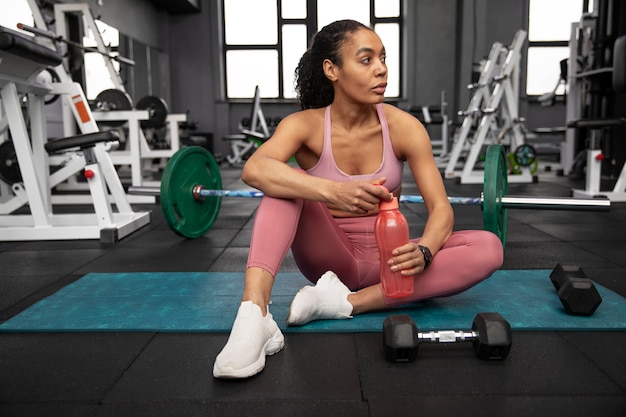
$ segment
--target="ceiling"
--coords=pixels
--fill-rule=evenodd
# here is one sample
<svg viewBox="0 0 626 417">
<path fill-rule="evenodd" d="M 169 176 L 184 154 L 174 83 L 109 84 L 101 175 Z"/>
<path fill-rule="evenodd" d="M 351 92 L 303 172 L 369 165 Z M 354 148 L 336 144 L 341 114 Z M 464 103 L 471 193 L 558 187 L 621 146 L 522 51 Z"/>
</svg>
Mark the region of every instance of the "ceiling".
<svg viewBox="0 0 626 417">
<path fill-rule="evenodd" d="M 195 13 L 200 12 L 200 0 L 151 0 L 155 5 L 171 14 L 188 13 Z"/>
</svg>

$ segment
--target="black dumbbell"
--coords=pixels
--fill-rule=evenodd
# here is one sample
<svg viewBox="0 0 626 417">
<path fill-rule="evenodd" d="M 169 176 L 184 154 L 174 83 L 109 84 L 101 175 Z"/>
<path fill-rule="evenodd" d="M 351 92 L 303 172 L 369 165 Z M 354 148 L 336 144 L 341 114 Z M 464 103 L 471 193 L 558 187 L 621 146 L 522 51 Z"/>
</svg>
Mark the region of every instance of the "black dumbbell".
<svg viewBox="0 0 626 417">
<path fill-rule="evenodd" d="M 512 343 L 512 337 L 510 325 L 499 313 L 478 313 L 473 321 L 471 331 L 442 330 L 421 333 L 410 316 L 404 314 L 387 316 L 383 324 L 383 346 L 385 357 L 389 362 L 410 362 L 416 359 L 419 343 L 441 343 L 472 342 L 476 356 L 484 360 L 503 360 L 508 356 Z"/>
<path fill-rule="evenodd" d="M 565 309 L 568 314 L 577 315 L 591 316 L 595 311 L 602 301 L 601 297 L 593 283 L 586 275 L 580 266 L 558 264 L 551 273 L 550 278 L 558 294 L 560 300 Z"/>
</svg>

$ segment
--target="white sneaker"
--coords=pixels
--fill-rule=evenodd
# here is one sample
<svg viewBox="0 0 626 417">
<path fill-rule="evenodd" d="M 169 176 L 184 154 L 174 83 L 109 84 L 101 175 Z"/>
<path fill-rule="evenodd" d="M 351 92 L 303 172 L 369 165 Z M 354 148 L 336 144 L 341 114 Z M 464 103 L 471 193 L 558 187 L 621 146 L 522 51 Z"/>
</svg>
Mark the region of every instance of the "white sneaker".
<svg viewBox="0 0 626 417">
<path fill-rule="evenodd" d="M 269 311 L 263 318 L 260 307 L 249 300 L 241 303 L 228 340 L 225 346 L 215 360 L 213 374 L 215 378 L 246 378 L 254 375 L 262 371 L 265 365 L 266 355 L 272 355 L 280 351 L 284 346 L 284 337 Z"/>
<path fill-rule="evenodd" d="M 306 286 L 299 290 L 292 302 L 288 313 L 286 321 L 288 325 L 302 325 L 314 320 L 327 319 L 345 319 L 352 318 L 351 314 L 353 310 L 353 306 L 348 302 L 347 297 L 351 292 L 333 271 L 326 271 L 318 281 L 315 286 Z"/>
</svg>

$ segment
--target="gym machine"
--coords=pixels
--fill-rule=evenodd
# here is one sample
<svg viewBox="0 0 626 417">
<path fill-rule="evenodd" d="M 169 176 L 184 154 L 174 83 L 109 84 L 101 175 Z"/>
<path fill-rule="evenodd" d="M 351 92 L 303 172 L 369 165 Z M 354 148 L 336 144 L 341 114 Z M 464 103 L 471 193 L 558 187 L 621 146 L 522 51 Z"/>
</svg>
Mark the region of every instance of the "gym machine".
<svg viewBox="0 0 626 417">
<path fill-rule="evenodd" d="M 585 188 L 572 190 L 573 196 L 586 197 L 604 196 L 613 201 L 620 202 L 626 201 L 626 162 L 622 165 L 613 188 L 609 190 L 601 190 L 602 170 L 603 162 L 611 158 L 611 133 L 621 130 L 622 134 L 626 129 L 626 118 L 617 116 L 614 93 L 626 93 L 626 36 L 617 36 L 616 29 L 611 21 L 614 8 L 609 7 L 611 1 L 602 1 L 595 5 L 593 13 L 583 15 L 579 22 L 571 23 L 570 54 L 568 64 L 568 94 L 566 108 L 567 122 L 566 145 L 562 150 L 562 162 L 567 174 L 586 163 L 585 176 Z M 580 153 L 576 156 L 576 137 L 577 133 L 586 133 L 585 144 L 586 151 Z"/>
<path fill-rule="evenodd" d="M 127 93 L 118 89 L 108 89 L 99 93 L 96 98 L 94 116 L 101 126 L 111 129 L 118 129 L 124 125 L 128 125 L 127 147 L 123 150 L 112 150 L 110 154 L 115 166 L 126 165 L 130 166 L 131 172 L 131 187 L 136 184 L 151 185 L 158 185 L 158 181 L 147 178 L 146 172 L 163 169 L 165 163 L 181 146 L 180 124 L 187 122 L 187 114 L 170 114 L 167 103 L 160 97 L 149 95 L 142 98 L 134 105 Z M 157 132 L 165 129 L 165 137 L 163 141 L 167 145 L 156 147 L 150 144 L 155 141 Z M 162 164 L 155 167 L 152 160 L 161 160 Z"/>
<path fill-rule="evenodd" d="M 112 56 L 100 34 L 99 29 L 88 5 L 84 3 L 55 3 L 54 8 L 55 32 L 50 32 L 36 0 L 28 0 L 35 23 L 34 29 L 24 25 L 22 29 L 33 33 L 49 48 L 63 52 L 66 45 L 71 45 L 85 50 L 98 52 L 105 57 L 104 61 L 114 89 L 126 95 L 124 83 L 112 62 L 116 60 L 129 65 L 135 64 L 132 60 L 118 56 Z M 105 128 L 128 126 L 127 150 L 110 150 L 110 156 L 115 166 L 126 165 L 130 166 L 132 186 L 158 184 L 156 181 L 148 181 L 144 176 L 145 162 L 160 158 L 168 160 L 180 147 L 180 139 L 179 124 L 187 121 L 187 114 L 166 114 L 169 149 L 151 149 L 140 123 L 151 119 L 150 112 L 132 107 L 132 102 L 129 108 L 119 108 L 114 110 L 106 107 L 92 112 L 95 120 Z M 85 30 L 93 33 L 96 44 L 96 48 L 89 48 L 67 41 L 66 14 L 81 16 Z M 63 127 L 65 136 L 76 134 L 69 107 L 63 106 Z M 71 81 L 70 76 L 62 63 L 54 69 L 64 82 Z M 70 189 L 81 189 L 80 184 L 71 178 L 64 186 Z M 134 203 L 152 203 L 155 199 L 143 197 L 137 200 L 135 196 L 131 196 Z M 65 197 L 63 203 L 81 202 L 80 198 L 73 201 Z M 119 95 L 107 98 L 119 100 Z M 52 164 L 58 160 L 52 157 Z"/>
<path fill-rule="evenodd" d="M 477 86 L 469 86 L 475 90 L 469 105 L 462 125 L 454 138 L 454 142 L 448 163 L 444 171 L 445 178 L 459 178 L 461 183 L 482 183 L 482 173 L 475 169 L 485 145 L 492 143 L 502 143 L 505 135 L 510 138 L 508 145 L 513 152 L 526 146 L 523 120 L 519 115 L 519 71 L 522 48 L 526 39 L 526 31 L 518 30 L 510 47 L 506 48 L 499 43 L 494 43 L 480 76 Z M 519 163 L 519 174 L 509 175 L 508 182 L 527 183 L 535 181 L 528 163 Z M 466 154 L 462 170 L 457 169 L 462 153 Z M 471 130 L 477 122 L 478 126 L 470 138 Z M 502 122 L 500 127 L 498 121 Z"/>
<path fill-rule="evenodd" d="M 11 189 L 13 196 L 0 203 L 0 240 L 12 241 L 35 240 L 97 239 L 114 243 L 150 222 L 150 213 L 133 211 L 108 153 L 111 143 L 119 140 L 116 132 L 100 132 L 80 85 L 72 82 L 48 82 L 40 76 L 46 68 L 61 65 L 62 57 L 58 52 L 36 42 L 31 38 L 5 28 L 0 27 L 0 78 L 2 118 L 6 120 L 11 136 L 22 181 L 12 184 Z M 55 213 L 52 209 L 52 188 L 72 177 L 82 173 L 88 184 L 94 213 Z M 71 111 L 75 123 L 83 135 L 67 137 L 56 142 L 47 142 L 46 122 L 44 112 L 44 103 L 46 95 L 61 95 Z M 62 152 L 65 163 L 51 173 L 49 153 Z M 23 102 L 27 103 L 26 110 L 22 110 Z"/>
<path fill-rule="evenodd" d="M 258 85 L 255 88 L 249 126 L 243 126 L 241 123 L 239 127 L 240 134 L 226 135 L 223 139 L 230 141 L 231 149 L 231 154 L 226 156 L 227 162 L 231 165 L 242 165 L 251 153 L 270 137 L 270 133 L 267 122 L 261 107 L 260 98 L 260 89 Z"/>
<path fill-rule="evenodd" d="M 443 167 L 448 159 L 449 145 L 450 140 L 449 135 L 449 120 L 447 112 L 448 108 L 447 96 L 446 91 L 442 91 L 440 97 L 440 104 L 433 106 L 425 105 L 412 107 L 407 111 L 412 114 L 422 122 L 426 128 L 429 134 L 431 140 L 431 144 L 437 165 Z M 431 126 L 440 126 L 440 139 L 434 139 L 431 131 Z"/>
</svg>

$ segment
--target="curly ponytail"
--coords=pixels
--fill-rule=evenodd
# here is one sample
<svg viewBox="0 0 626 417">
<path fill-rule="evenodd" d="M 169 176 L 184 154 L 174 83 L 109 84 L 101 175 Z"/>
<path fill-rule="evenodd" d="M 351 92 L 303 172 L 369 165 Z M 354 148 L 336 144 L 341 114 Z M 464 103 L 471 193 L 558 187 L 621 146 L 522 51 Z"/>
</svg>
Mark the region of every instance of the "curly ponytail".
<svg viewBox="0 0 626 417">
<path fill-rule="evenodd" d="M 334 98 L 334 92 L 332 83 L 326 76 L 323 70 L 323 62 L 327 59 L 340 67 L 343 62 L 339 52 L 341 45 L 346 39 L 348 35 L 362 29 L 372 30 L 360 22 L 352 20 L 341 20 L 332 23 L 321 29 L 314 37 L 311 45 L 301 58 L 295 72 L 297 98 L 302 109 L 322 108 L 331 104 Z"/>
</svg>

